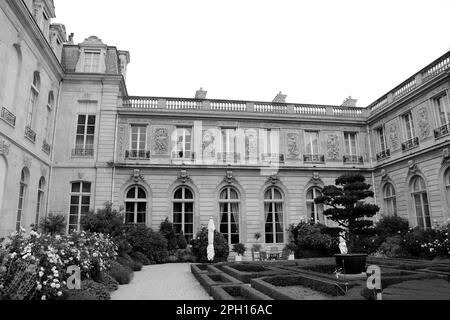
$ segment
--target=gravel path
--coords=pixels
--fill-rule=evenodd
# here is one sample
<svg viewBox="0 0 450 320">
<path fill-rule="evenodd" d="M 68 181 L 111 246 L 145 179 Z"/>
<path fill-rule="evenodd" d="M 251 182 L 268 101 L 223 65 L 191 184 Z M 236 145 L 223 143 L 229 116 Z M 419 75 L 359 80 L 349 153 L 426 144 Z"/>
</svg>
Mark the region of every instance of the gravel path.
<svg viewBox="0 0 450 320">
<path fill-rule="evenodd" d="M 166 264 L 164 265 L 156 265 L 143 267 L 142 271 L 134 273 L 134 277 L 131 283 L 127 285 L 119 286 L 119 289 L 111 294 L 111 300 L 212 300 L 212 299 L 190 272 L 190 264 Z"/>
</svg>

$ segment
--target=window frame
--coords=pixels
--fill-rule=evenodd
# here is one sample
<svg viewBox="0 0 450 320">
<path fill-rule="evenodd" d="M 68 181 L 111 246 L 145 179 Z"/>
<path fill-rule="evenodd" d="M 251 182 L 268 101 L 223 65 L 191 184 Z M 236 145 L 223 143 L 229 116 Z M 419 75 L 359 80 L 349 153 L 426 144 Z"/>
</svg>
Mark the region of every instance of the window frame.
<svg viewBox="0 0 450 320">
<path fill-rule="evenodd" d="M 172 194 L 172 217 L 173 225 L 176 226 L 181 225 L 181 230 L 183 234 L 188 242 L 195 237 L 195 193 L 190 187 L 183 185 L 176 187 Z M 186 223 L 186 203 L 192 204 L 192 223 Z M 181 204 L 181 222 L 175 222 L 175 204 Z M 178 191 L 178 190 L 182 190 L 182 198 L 179 199 L 174 197 Z M 192 233 L 186 233 L 186 225 L 192 225 Z M 186 189 L 192 194 L 192 199 L 186 199 Z M 181 233 L 177 233 L 175 228 L 175 230 L 177 236 Z"/>
<path fill-rule="evenodd" d="M 315 156 L 320 155 L 320 131 L 310 130 L 305 130 L 305 154 L 307 155 L 311 155 Z M 314 134 L 316 137 L 316 146 L 314 146 Z"/>
<path fill-rule="evenodd" d="M 28 187 L 29 181 L 29 175 L 26 169 L 24 167 L 21 172 L 21 175 L 19 187 L 19 198 L 17 210 L 16 223 L 16 232 L 20 232 L 22 226 L 22 222 L 24 214 L 25 206 L 27 198 Z"/>
<path fill-rule="evenodd" d="M 76 127 L 75 144 L 75 148 L 78 149 L 85 151 L 88 150 L 88 146 L 92 149 L 94 149 L 97 125 L 96 120 L 97 122 L 97 116 L 94 114 L 78 114 Z M 77 143 L 79 135 L 83 137 L 83 143 L 84 144 L 80 145 Z M 88 136 L 92 136 L 92 145 L 87 145 Z M 80 117 L 82 116 L 86 116 L 84 124 L 80 124 Z M 88 134 L 88 127 L 94 127 L 94 131 L 92 134 Z M 83 133 L 81 134 L 78 133 L 78 130 L 81 125 L 84 127 Z M 93 116 L 94 122 L 93 124 L 89 124 L 89 120 L 91 117 L 91 120 Z"/>
<path fill-rule="evenodd" d="M 308 205 L 312 205 L 312 207 L 314 211 L 314 217 L 309 217 L 309 222 L 314 222 L 314 224 L 322 223 L 320 219 L 319 215 L 323 215 L 323 224 L 326 225 L 326 220 L 324 215 L 323 214 L 324 209 L 324 205 L 322 204 L 316 204 L 314 200 L 319 196 L 322 195 L 322 188 L 314 186 L 307 189 L 306 196 L 306 204 L 307 214 L 311 214 L 308 210 Z M 307 198 L 311 190 L 312 192 L 313 198 Z M 322 213 L 318 213 L 320 212 L 320 207 L 322 207 Z M 318 191 L 319 195 L 316 195 Z"/>
<path fill-rule="evenodd" d="M 221 230 L 221 233 L 225 235 L 222 231 L 222 225 L 223 225 L 222 221 L 223 215 L 222 217 L 221 205 L 226 203 L 227 215 L 228 219 L 227 220 L 227 228 L 228 232 L 226 233 L 226 237 L 229 245 L 240 243 L 241 239 L 241 199 L 239 191 L 235 188 L 231 186 L 228 186 L 221 189 L 219 193 L 219 197 L 218 201 L 219 205 L 219 230 Z M 232 233 L 232 227 L 231 216 L 232 212 L 231 208 L 232 204 L 238 204 L 238 221 L 235 221 L 235 224 L 237 224 L 238 229 L 237 233 Z M 230 195 L 233 190 L 237 195 L 237 199 L 232 199 Z M 233 243 L 232 239 L 233 234 L 238 236 L 238 241 Z M 224 191 L 228 192 L 227 193 L 227 199 L 222 199 L 221 197 Z"/>
<path fill-rule="evenodd" d="M 347 156 L 357 156 L 359 153 L 357 140 L 358 136 L 358 133 L 356 132 L 344 132 L 344 139 L 345 151 Z M 354 145 L 355 143 L 354 150 L 353 151 L 351 136 L 353 135 L 354 137 Z M 347 147 L 348 149 L 349 152 L 347 152 Z M 347 142 L 347 138 L 348 136 L 348 140 Z M 348 141 L 348 145 L 347 143 Z"/>
<path fill-rule="evenodd" d="M 35 227 L 38 227 L 39 223 L 40 216 L 44 210 L 45 193 L 46 181 L 44 177 L 41 177 L 38 184 L 37 198 L 36 209 L 35 223 Z"/>
<path fill-rule="evenodd" d="M 193 132 L 194 128 L 191 126 L 177 126 L 176 129 L 176 137 L 175 146 L 176 154 L 175 158 L 178 159 L 191 160 L 193 155 L 193 151 L 194 137 Z M 189 150 L 186 146 L 188 143 L 187 144 L 186 137 L 190 136 L 190 140 L 189 144 L 190 146 Z M 179 148 L 179 144 L 181 143 L 182 145 L 180 150 Z M 179 142 L 179 138 L 182 138 L 182 141 Z M 189 135 L 185 133 L 188 131 Z M 182 132 L 182 135 L 180 135 L 180 132 Z M 179 155 L 182 154 L 182 156 Z"/>
<path fill-rule="evenodd" d="M 388 149 L 387 145 L 386 134 L 385 129 L 383 124 L 382 126 L 380 126 L 375 129 L 377 138 L 377 145 L 379 149 L 379 152 L 386 152 Z"/>
<path fill-rule="evenodd" d="M 445 91 L 431 98 L 434 109 L 435 110 L 436 118 L 439 128 L 450 124 L 450 97 L 447 93 L 446 91 Z M 441 107 L 440 103 L 440 99 L 443 99 L 444 104 L 443 106 L 445 123 L 442 123 L 441 112 L 439 112 L 439 108 Z"/>
<path fill-rule="evenodd" d="M 83 72 L 86 73 L 100 73 L 101 58 L 102 50 L 86 49 L 84 51 L 84 57 Z M 97 65 L 96 69 L 94 69 L 95 65 L 95 63 L 94 65 L 95 59 L 93 59 L 94 55 L 98 57 Z M 90 59 L 87 57 L 91 57 Z"/>
<path fill-rule="evenodd" d="M 148 125 L 144 124 L 130 124 L 130 135 L 129 140 L 130 152 L 134 152 L 138 155 L 138 157 L 141 152 L 146 153 L 148 148 L 147 147 L 148 139 L 147 134 L 148 136 Z M 137 133 L 137 141 L 133 141 L 133 133 L 134 135 L 133 129 L 138 129 Z M 144 142 L 144 149 L 141 150 L 140 145 L 143 142 Z M 141 135 L 144 134 L 144 141 L 142 141 L 141 140 Z M 132 148 L 134 143 L 136 143 L 136 148 Z M 141 132 L 143 128 L 144 132 Z"/>
<path fill-rule="evenodd" d="M 272 245 L 283 244 L 285 241 L 285 204 L 286 204 L 285 200 L 285 196 L 281 189 L 275 186 L 271 186 L 266 188 L 263 195 L 264 199 L 264 225 L 265 243 L 268 244 L 274 244 Z M 273 237 L 273 241 L 268 243 L 267 238 L 268 234 L 266 230 L 267 222 L 268 218 L 266 218 L 266 204 L 271 205 L 272 209 L 269 213 L 272 218 L 272 232 L 271 236 Z M 281 202 L 282 208 L 282 219 L 278 223 L 282 225 L 282 232 L 277 232 L 277 225 L 275 207 L 276 209 L 276 204 L 280 204 Z M 274 195 L 275 195 L 275 191 L 279 192 L 281 196 L 281 199 L 276 199 Z M 271 199 L 266 199 L 266 194 L 270 190 Z M 282 241 L 278 242 L 278 235 L 282 235 Z"/>
<path fill-rule="evenodd" d="M 133 185 L 126 190 L 124 204 L 125 202 L 125 212 L 124 223 L 130 225 L 146 225 L 147 223 L 148 202 L 148 194 L 144 187 L 140 185 Z M 143 212 L 139 212 L 138 207 L 139 203 L 145 203 L 145 209 L 144 222 L 138 222 L 138 214 Z M 133 204 L 133 222 L 127 222 L 127 217 L 129 213 L 127 209 L 127 204 Z M 135 193 L 135 198 L 128 198 L 128 193 L 134 189 Z M 139 198 L 139 190 L 141 190 L 145 193 L 145 198 Z"/>
<path fill-rule="evenodd" d="M 432 219 L 431 210 L 430 206 L 428 193 L 425 179 L 420 176 L 415 176 L 411 179 L 410 188 L 410 193 L 411 193 L 413 209 L 415 214 L 415 222 L 419 228 L 428 229 L 432 227 Z M 417 200 L 420 200 L 420 207 L 421 213 L 419 216 L 417 209 Z M 414 190 L 416 182 L 418 182 L 420 189 L 418 190 Z M 420 182 L 420 180 L 423 184 L 423 189 Z M 428 211 L 428 215 L 424 214 Z"/>
<path fill-rule="evenodd" d="M 70 183 L 70 194 L 69 199 L 70 197 L 69 210 L 68 215 L 69 217 L 67 225 L 67 230 L 69 233 L 73 231 L 80 231 L 81 229 L 81 217 L 85 214 L 82 214 L 82 208 L 87 206 L 83 204 L 83 198 L 89 197 L 89 211 L 91 207 L 92 201 L 92 190 L 93 184 L 89 181 L 74 181 Z M 71 209 L 73 205 L 72 201 L 74 197 L 78 197 L 77 210 L 76 214 L 71 214 Z M 75 215 L 77 216 L 77 222 L 75 230 L 71 229 L 71 227 L 76 225 L 71 223 L 70 217 Z M 80 184 L 80 192 L 73 192 L 73 184 Z M 83 190 L 85 184 L 89 184 L 89 192 L 84 192 Z"/>
<path fill-rule="evenodd" d="M 392 216 L 396 217 L 398 216 L 397 203 L 397 194 L 394 186 L 390 181 L 383 186 L 383 197 L 385 213 L 388 216 Z M 392 192 L 390 193 L 392 194 L 388 194 L 388 191 Z"/>
<path fill-rule="evenodd" d="M 415 129 L 413 116 L 411 110 L 408 111 L 401 116 L 402 120 L 404 133 L 405 141 L 409 141 L 413 140 L 416 136 L 415 135 Z"/>
</svg>

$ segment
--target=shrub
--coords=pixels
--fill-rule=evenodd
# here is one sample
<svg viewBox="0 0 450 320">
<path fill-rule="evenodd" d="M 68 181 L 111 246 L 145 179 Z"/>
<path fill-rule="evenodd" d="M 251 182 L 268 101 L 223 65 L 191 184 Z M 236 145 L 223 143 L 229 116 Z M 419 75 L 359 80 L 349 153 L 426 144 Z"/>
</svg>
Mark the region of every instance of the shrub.
<svg viewBox="0 0 450 320">
<path fill-rule="evenodd" d="M 408 256 L 408 254 L 402 244 L 403 239 L 402 239 L 401 235 L 394 235 L 396 236 L 387 237 L 385 241 L 382 243 L 377 252 L 388 257 L 403 257 Z"/>
<path fill-rule="evenodd" d="M 386 238 L 391 236 L 402 235 L 406 234 L 409 230 L 409 221 L 401 217 L 391 216 L 384 217 L 376 224 L 375 229 L 376 233 L 378 236 Z"/>
<path fill-rule="evenodd" d="M 83 290 L 91 291 L 94 295 L 96 298 L 96 300 L 109 300 L 111 299 L 108 287 L 104 284 L 95 282 L 91 280 L 83 280 L 81 286 Z"/>
<path fill-rule="evenodd" d="M 118 290 L 119 284 L 110 274 L 106 272 L 102 272 L 101 275 L 100 279 L 100 283 L 104 284 L 110 292 Z"/>
<path fill-rule="evenodd" d="M 168 258 L 167 262 L 170 263 L 177 263 L 178 261 L 178 257 L 174 255 L 170 255 Z"/>
<path fill-rule="evenodd" d="M 160 226 L 160 230 L 159 232 L 166 238 L 167 242 L 167 250 L 170 252 L 174 252 L 178 247 L 178 240 L 172 224 L 167 217 L 161 224 Z"/>
<path fill-rule="evenodd" d="M 134 261 L 139 262 L 143 265 L 146 266 L 151 264 L 150 260 L 142 253 L 140 252 L 133 252 L 129 255 L 133 258 Z"/>
<path fill-rule="evenodd" d="M 108 271 L 109 275 L 113 278 L 121 285 L 129 284 L 132 279 L 132 270 L 126 267 L 119 263 L 115 261 L 111 263 L 111 267 Z"/>
<path fill-rule="evenodd" d="M 338 249 L 339 242 L 338 237 L 334 237 L 326 233 L 327 231 L 327 227 L 320 224 L 312 224 L 305 222 L 301 222 L 297 225 L 291 225 L 288 230 L 291 234 L 293 241 L 296 246 L 295 254 L 296 258 L 304 258 L 325 256 L 329 256 L 339 252 L 339 247 Z"/>
<path fill-rule="evenodd" d="M 178 259 L 179 262 L 196 262 L 194 257 L 190 249 L 188 248 L 186 249 L 181 249 L 177 250 L 176 255 Z"/>
<path fill-rule="evenodd" d="M 247 249 L 246 248 L 244 245 L 245 244 L 240 243 L 238 244 L 234 244 L 233 247 L 233 252 L 237 253 L 239 255 L 244 255 Z"/>
<path fill-rule="evenodd" d="M 186 249 L 188 246 L 188 244 L 184 235 L 183 231 L 181 231 L 181 232 L 178 236 L 177 241 L 179 250 L 180 249 Z"/>
<path fill-rule="evenodd" d="M 61 215 L 50 214 L 46 217 L 44 217 L 40 219 L 39 228 L 42 233 L 51 235 L 64 234 L 66 230 L 66 220 L 65 216 Z"/>
<path fill-rule="evenodd" d="M 113 237 L 121 235 L 123 231 L 124 224 L 123 220 L 123 216 L 117 211 L 112 209 L 112 203 L 106 203 L 104 208 L 96 211 L 98 212 L 90 212 L 84 216 L 81 220 L 81 225 L 83 230 L 92 232 L 108 234 Z"/>
<path fill-rule="evenodd" d="M 192 253 L 196 258 L 197 261 L 202 263 L 209 262 L 207 258 L 208 236 L 208 229 L 204 225 L 192 241 Z M 221 233 L 216 230 L 214 233 L 214 250 L 215 252 L 214 263 L 219 262 L 227 261 L 229 253 L 229 246 L 227 241 Z"/>
<path fill-rule="evenodd" d="M 65 299 L 70 301 L 73 300 L 77 301 L 92 300 L 97 300 L 97 298 L 96 293 L 91 290 L 86 290 L 82 289 L 80 290 L 66 290 L 64 295 Z"/>
<path fill-rule="evenodd" d="M 117 261 L 125 267 L 130 268 L 128 269 L 134 270 L 134 267 L 135 263 L 133 259 L 127 254 L 123 254 L 117 257 Z"/>
<path fill-rule="evenodd" d="M 126 230 L 126 237 L 128 242 L 132 245 L 133 251 L 137 251 L 141 252 L 147 256 L 151 263 L 165 263 L 168 257 L 167 244 L 167 240 L 159 233 L 153 231 L 149 228 L 143 225 L 135 225 L 133 226 L 128 226 Z"/>
</svg>

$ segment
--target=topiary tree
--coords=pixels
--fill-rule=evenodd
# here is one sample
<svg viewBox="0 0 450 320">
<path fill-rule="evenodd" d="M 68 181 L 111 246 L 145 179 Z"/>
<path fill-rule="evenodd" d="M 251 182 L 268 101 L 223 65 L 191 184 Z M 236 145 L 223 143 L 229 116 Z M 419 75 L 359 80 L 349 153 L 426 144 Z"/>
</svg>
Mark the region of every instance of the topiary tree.
<svg viewBox="0 0 450 320">
<path fill-rule="evenodd" d="M 178 247 L 178 241 L 173 225 L 169 220 L 167 217 L 162 223 L 161 223 L 159 232 L 167 239 L 167 248 L 169 252 L 171 252 L 175 251 Z"/>
<path fill-rule="evenodd" d="M 372 198 L 375 194 L 370 189 L 372 185 L 366 184 L 364 175 L 351 173 L 353 174 L 345 174 L 336 179 L 336 185 L 325 186 L 322 192 L 322 196 L 315 199 L 315 204 L 322 204 L 330 207 L 323 212 L 327 218 L 337 223 L 342 232 L 344 230 L 344 237 L 347 242 L 349 252 L 353 252 L 353 250 L 356 246 L 359 238 L 374 232 L 373 231 L 373 221 L 366 219 L 375 216 L 380 209 L 377 205 L 367 203 L 362 201 L 368 198 Z"/>
</svg>

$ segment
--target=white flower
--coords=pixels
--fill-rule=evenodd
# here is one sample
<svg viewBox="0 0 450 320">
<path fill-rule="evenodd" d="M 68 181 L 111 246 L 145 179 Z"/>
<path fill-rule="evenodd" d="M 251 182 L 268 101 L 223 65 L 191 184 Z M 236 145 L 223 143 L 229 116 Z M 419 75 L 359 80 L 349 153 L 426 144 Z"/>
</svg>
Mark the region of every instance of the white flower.
<svg viewBox="0 0 450 320">
<path fill-rule="evenodd" d="M 55 283 L 51 283 L 50 287 L 51 285 L 51 288 L 55 288 L 56 284 Z"/>
<path fill-rule="evenodd" d="M 46 300 L 46 296 L 44 294 L 41 298 L 41 300 Z"/>
<path fill-rule="evenodd" d="M 62 292 L 60 291 L 58 291 L 57 295 L 60 296 L 62 296 Z"/>
<path fill-rule="evenodd" d="M 60 284 L 56 284 L 55 287 L 56 289 L 60 289 L 61 285 L 60 287 Z"/>
<path fill-rule="evenodd" d="M 39 273 L 39 277 L 42 278 L 44 274 L 41 270 Z"/>
<path fill-rule="evenodd" d="M 42 289 L 42 285 L 40 284 L 35 288 L 39 291 Z"/>
</svg>

